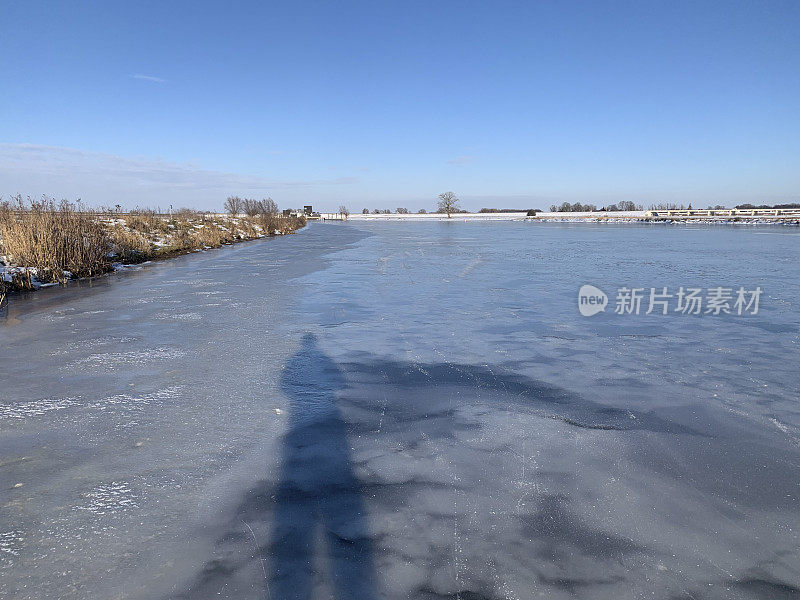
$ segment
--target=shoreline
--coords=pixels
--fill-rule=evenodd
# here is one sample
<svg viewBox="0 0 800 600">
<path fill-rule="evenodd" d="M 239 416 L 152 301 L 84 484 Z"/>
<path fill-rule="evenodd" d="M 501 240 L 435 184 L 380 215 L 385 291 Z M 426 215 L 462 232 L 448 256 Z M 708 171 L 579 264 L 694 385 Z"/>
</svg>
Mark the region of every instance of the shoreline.
<svg viewBox="0 0 800 600">
<path fill-rule="evenodd" d="M 235 215 L 209 215 L 197 214 L 168 219 L 164 216 L 131 214 L 97 214 L 91 221 L 93 228 L 102 230 L 104 253 L 90 264 L 81 266 L 85 269 L 77 273 L 51 255 L 46 253 L 43 266 L 34 260 L 22 260 L 17 264 L 12 253 L 0 243 L 0 251 L 5 250 L 6 255 L 0 254 L 0 307 L 6 305 L 11 297 L 40 289 L 103 276 L 137 265 L 163 261 L 194 253 L 261 239 L 292 234 L 306 225 L 306 220 L 272 215 L 261 215 L 254 217 Z M 38 232 L 21 220 L 17 232 L 21 231 L 29 236 L 35 236 Z"/>
<path fill-rule="evenodd" d="M 333 220 L 337 221 L 378 222 L 406 221 L 417 222 L 455 222 L 462 221 L 495 222 L 570 223 L 633 224 L 664 224 L 669 225 L 698 223 L 724 225 L 783 225 L 796 226 L 800 225 L 800 215 L 743 215 L 709 216 L 701 215 L 664 217 L 647 215 L 651 211 L 619 211 L 614 213 L 594 212 L 589 213 L 565 212 L 541 212 L 529 217 L 526 212 L 502 213 L 453 213 L 449 219 L 445 214 L 437 213 L 409 214 L 351 214 L 345 219 L 326 219 L 324 213 L 319 220 L 324 221 Z"/>
<path fill-rule="evenodd" d="M 142 261 L 130 262 L 113 262 L 109 270 L 95 275 L 70 278 L 63 282 L 36 283 L 35 287 L 25 289 L 15 288 L 4 291 L 0 288 L 0 320 L 6 317 L 11 299 L 17 299 L 26 298 L 43 290 L 49 290 L 53 288 L 67 289 L 75 285 L 80 289 L 84 284 L 91 288 L 94 282 L 120 274 L 134 272 L 153 265 L 185 256 L 227 248 L 246 243 L 253 243 L 278 237 L 282 234 L 271 234 L 224 244 L 219 246 L 180 251 L 159 255 Z M 4 273 L 0 265 L 0 276 Z"/>
</svg>

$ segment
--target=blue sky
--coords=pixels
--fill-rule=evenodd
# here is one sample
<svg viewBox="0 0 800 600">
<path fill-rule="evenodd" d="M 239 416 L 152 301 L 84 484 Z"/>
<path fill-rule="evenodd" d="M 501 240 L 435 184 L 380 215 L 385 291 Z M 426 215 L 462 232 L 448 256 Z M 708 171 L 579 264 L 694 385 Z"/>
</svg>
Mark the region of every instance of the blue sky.
<svg viewBox="0 0 800 600">
<path fill-rule="evenodd" d="M 0 193 L 81 198 L 93 204 L 220 208 L 226 195 L 271 196 L 283 207 L 311 203 L 322 208 L 433 208 L 438 192 L 454 190 L 468 209 L 486 206 L 541 207 L 566 200 L 602 204 L 614 201 L 720 203 L 799 201 L 800 192 L 800 2 L 790 1 L 428 2 L 43 2 L 0 2 L 0 73 L 5 84 L 0 95 Z"/>
</svg>

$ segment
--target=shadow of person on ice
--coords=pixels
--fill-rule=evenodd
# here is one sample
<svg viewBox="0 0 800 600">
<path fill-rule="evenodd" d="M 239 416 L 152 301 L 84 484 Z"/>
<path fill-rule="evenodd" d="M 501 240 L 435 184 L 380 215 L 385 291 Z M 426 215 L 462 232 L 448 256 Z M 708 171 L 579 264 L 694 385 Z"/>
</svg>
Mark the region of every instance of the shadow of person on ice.
<svg viewBox="0 0 800 600">
<path fill-rule="evenodd" d="M 289 402 L 288 426 L 283 440 L 281 477 L 274 495 L 276 504 L 271 539 L 268 549 L 270 569 L 270 597 L 275 600 L 312 598 L 320 559 L 314 556 L 318 531 L 322 532 L 334 597 L 340 599 L 376 599 L 372 550 L 360 483 L 353 473 L 347 437 L 347 428 L 336 405 L 336 396 L 345 386 L 344 376 L 336 364 L 320 350 L 315 335 L 308 334 L 303 337 L 301 348 L 287 363 L 281 379 L 281 387 Z"/>
<path fill-rule="evenodd" d="M 321 350 L 315 336 L 306 334 L 298 351 L 287 361 L 279 382 L 288 406 L 283 436 L 277 439 L 267 432 L 269 454 L 258 455 L 253 475 L 263 473 L 235 504 L 229 519 L 223 516 L 214 547 L 181 595 L 171 594 L 165 598 L 202 599 L 266 597 L 270 600 L 325 598 L 370 600 L 378 597 L 373 551 L 361 484 L 353 472 L 348 433 L 362 432 L 374 448 L 390 448 L 446 440 L 456 453 L 463 447 L 469 458 L 482 459 L 455 437 L 459 431 L 475 432 L 484 427 L 482 414 L 496 406 L 499 410 L 561 422 L 560 427 L 591 431 L 598 436 L 640 431 L 661 435 L 681 435 L 682 443 L 719 434 L 715 430 L 700 428 L 695 408 L 691 412 L 616 406 L 492 365 L 408 362 L 362 353 L 349 362 L 336 363 Z M 514 508 L 515 520 L 509 524 L 509 538 L 525 552 L 552 558 L 565 547 L 582 561 L 648 552 L 647 546 L 599 528 L 593 529 L 571 514 L 566 493 L 542 499 L 525 514 Z M 402 488 L 375 475 L 369 483 L 371 495 L 386 511 L 414 506 L 419 490 L 456 489 L 447 481 L 432 480 L 420 469 Z M 449 565 L 449 550 L 440 555 L 435 548 L 422 562 Z M 787 483 L 774 498 L 791 498 L 792 479 L 785 479 Z M 476 470 L 491 483 L 493 476 L 477 462 L 468 467 Z M 395 561 L 397 554 L 382 548 L 382 561 Z M 665 462 L 665 475 L 683 477 Z M 512 445 L 501 460 L 516 460 Z M 475 555 L 476 572 L 483 566 L 482 556 Z M 543 476 L 560 476 L 562 472 L 545 470 Z M 462 487 L 466 502 L 473 490 Z M 428 598 L 427 587 L 417 593 Z"/>
</svg>

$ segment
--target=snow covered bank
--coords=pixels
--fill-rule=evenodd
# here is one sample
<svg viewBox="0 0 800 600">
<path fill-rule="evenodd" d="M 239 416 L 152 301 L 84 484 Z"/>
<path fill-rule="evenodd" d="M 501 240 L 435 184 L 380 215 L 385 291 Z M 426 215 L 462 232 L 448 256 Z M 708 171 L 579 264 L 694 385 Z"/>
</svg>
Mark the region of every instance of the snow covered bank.
<svg viewBox="0 0 800 600">
<path fill-rule="evenodd" d="M 0 296 L 7 291 L 37 289 L 42 286 L 65 282 L 70 279 L 91 276 L 115 270 L 115 266 L 160 259 L 268 236 L 292 233 L 305 225 L 305 219 L 274 214 L 262 214 L 254 216 L 213 215 L 184 211 L 175 217 L 144 211 L 137 213 L 117 213 L 86 211 L 74 205 L 38 203 L 0 211 Z"/>
</svg>

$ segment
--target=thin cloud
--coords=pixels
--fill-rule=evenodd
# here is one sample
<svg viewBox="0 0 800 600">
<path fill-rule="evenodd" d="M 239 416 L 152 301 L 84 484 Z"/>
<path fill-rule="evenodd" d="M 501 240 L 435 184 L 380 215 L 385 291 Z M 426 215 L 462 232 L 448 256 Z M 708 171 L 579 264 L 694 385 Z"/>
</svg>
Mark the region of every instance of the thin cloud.
<svg viewBox="0 0 800 600">
<path fill-rule="evenodd" d="M 131 157 L 67 148 L 28 144 L 16 144 L 0 143 L 0 193 L 26 192 L 41 188 L 56 195 L 100 196 L 100 202 L 115 196 L 141 198 L 138 202 L 147 202 L 147 198 L 151 199 L 180 197 L 182 202 L 191 202 L 195 199 L 223 197 L 226 193 L 255 194 L 308 189 L 328 189 L 357 184 L 359 179 L 353 177 L 286 179 L 270 178 L 255 174 L 234 173 L 205 169 L 190 163 L 177 163 L 149 157 Z"/>
<path fill-rule="evenodd" d="M 469 156 L 458 156 L 458 157 L 445 161 L 451 165 L 464 165 L 473 161 L 473 157 Z"/>
<path fill-rule="evenodd" d="M 154 76 L 141 74 L 135 74 L 130 77 L 135 79 L 152 82 L 157 83 L 164 83 L 167 81 L 162 78 Z"/>
</svg>

